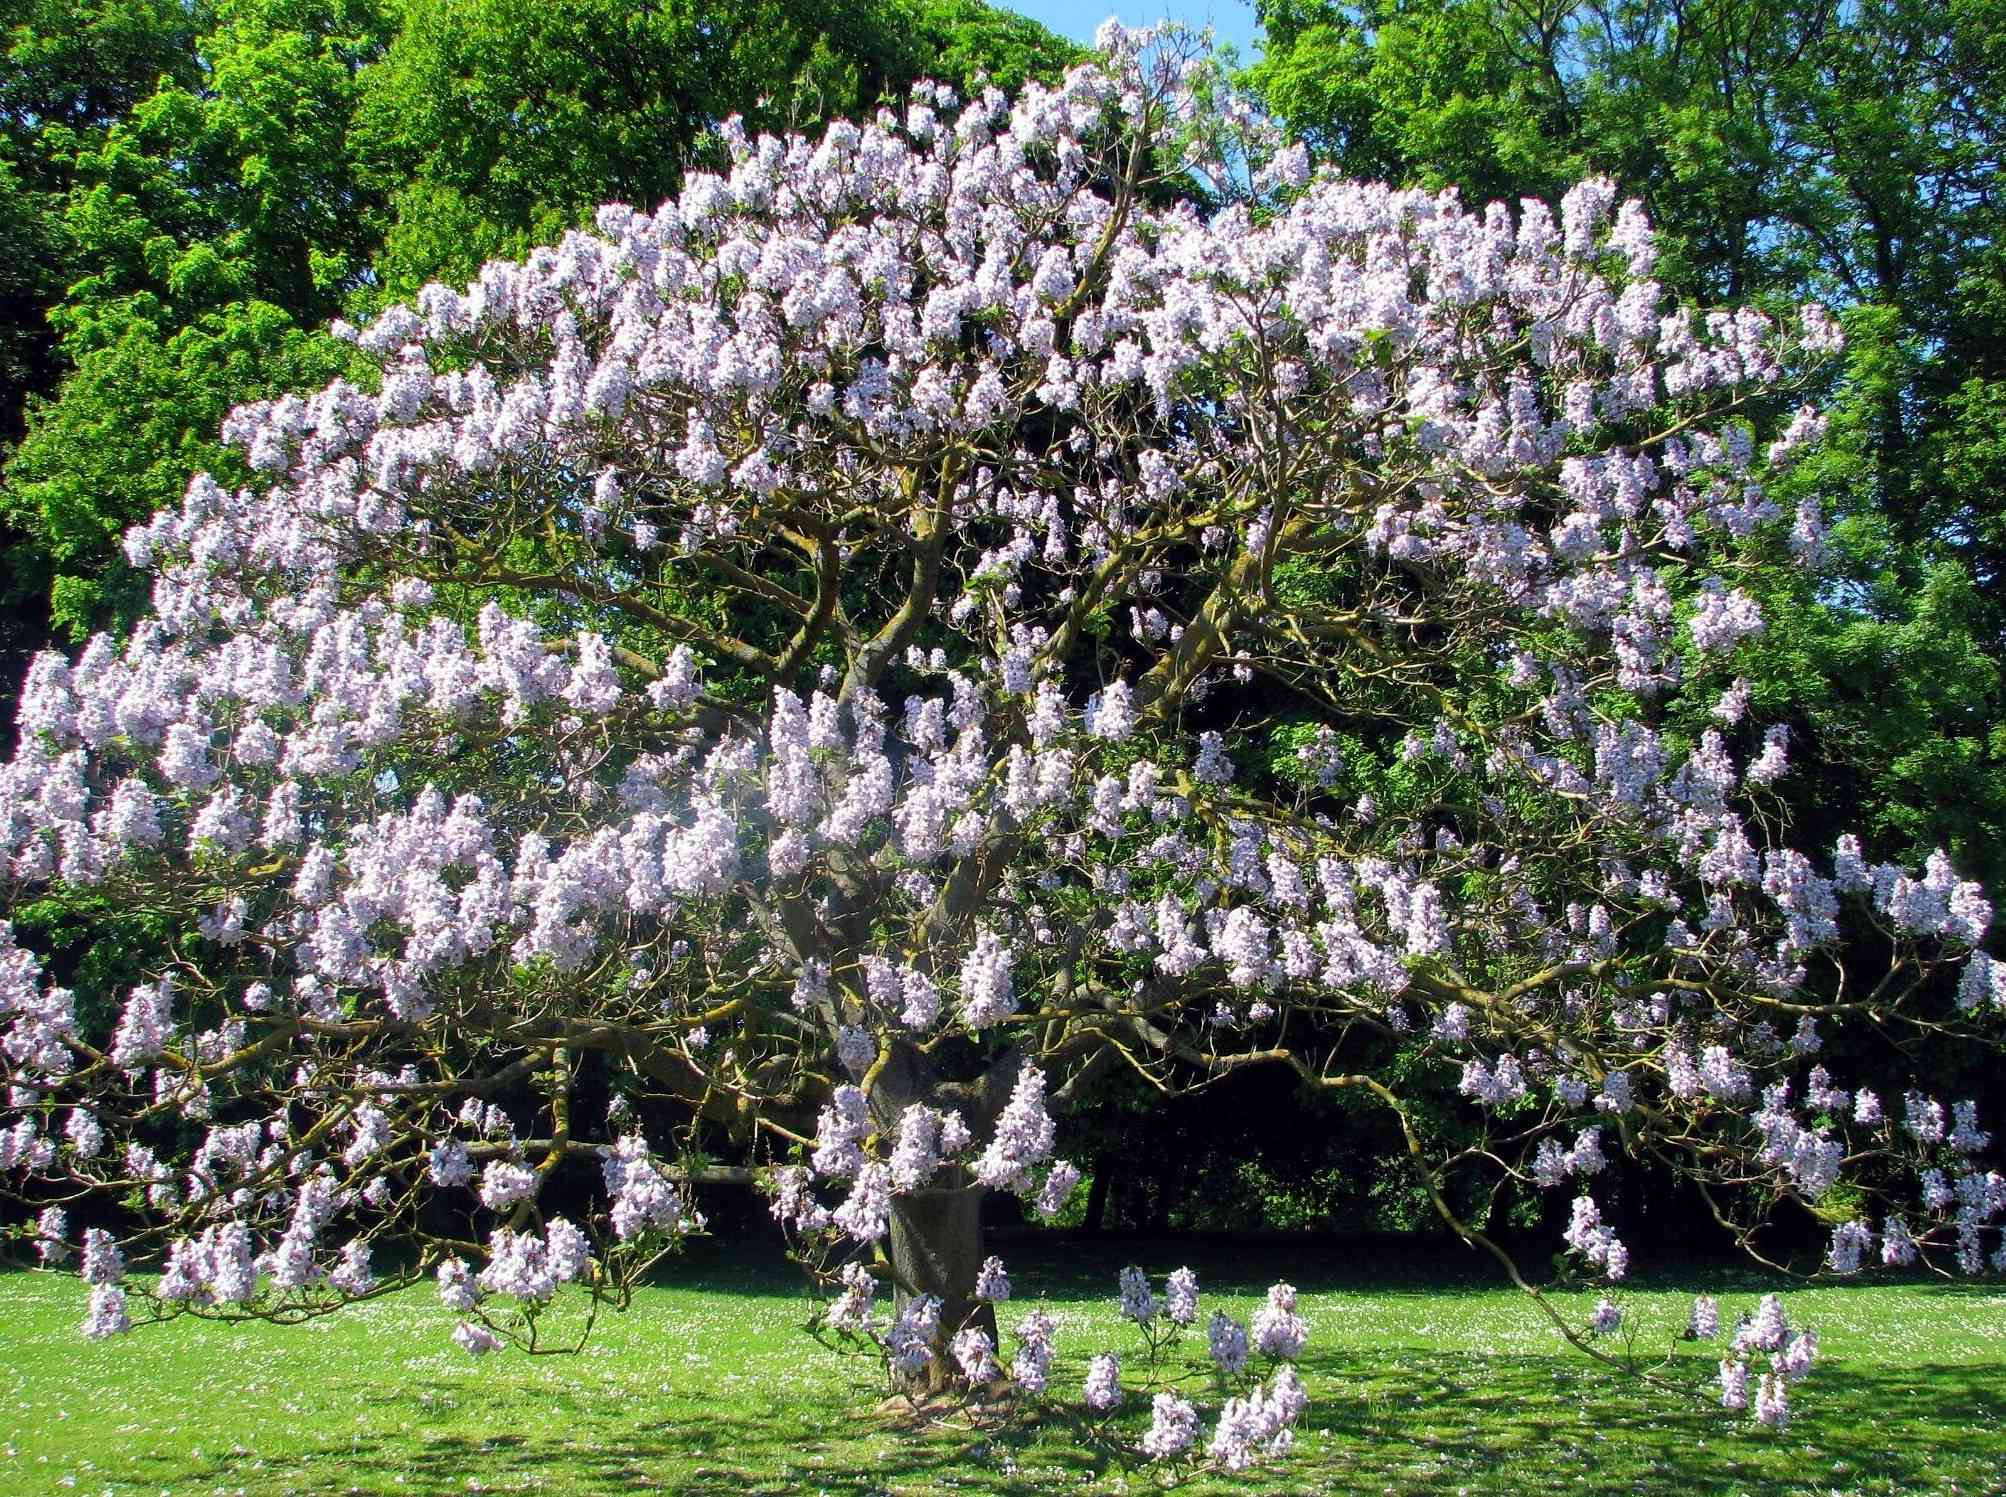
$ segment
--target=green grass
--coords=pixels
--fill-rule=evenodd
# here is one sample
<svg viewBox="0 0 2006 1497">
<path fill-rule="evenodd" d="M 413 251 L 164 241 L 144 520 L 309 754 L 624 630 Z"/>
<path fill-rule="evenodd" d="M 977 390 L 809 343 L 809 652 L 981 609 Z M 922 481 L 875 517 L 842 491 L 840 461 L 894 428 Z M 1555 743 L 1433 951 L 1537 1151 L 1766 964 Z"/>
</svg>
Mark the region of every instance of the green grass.
<svg viewBox="0 0 2006 1497">
<path fill-rule="evenodd" d="M 469 1359 L 447 1341 L 452 1322 L 429 1293 L 403 1295 L 298 1329 L 182 1321 L 103 1345 L 76 1336 L 84 1292 L 73 1275 L 0 1273 L 0 1490 L 7 1493 L 588 1492 L 634 1489 L 694 1493 L 1149 1492 L 1156 1477 L 1095 1463 L 1050 1428 L 987 1436 L 960 1428 L 900 1434 L 872 1413 L 881 1392 L 862 1364 L 827 1353 L 799 1331 L 803 1303 L 785 1264 L 753 1262 L 729 1244 L 699 1244 L 575 1357 Z M 1018 1293 L 1004 1326 L 1042 1297 L 1062 1328 L 1054 1387 L 1074 1395 L 1088 1355 L 1106 1345 L 1132 1348 L 1113 1312 L 1113 1273 L 1131 1255 L 1157 1274 L 1190 1260 L 1206 1288 L 1205 1305 L 1247 1314 L 1275 1276 L 1298 1283 L 1314 1334 L 1304 1371 L 1314 1404 L 1296 1456 L 1240 1484 L 1196 1481 L 1185 1490 L 1364 1492 L 1999 1492 L 2006 1489 L 2006 1295 L 1996 1287 L 1909 1283 L 1825 1287 L 1788 1296 L 1792 1320 L 1821 1330 L 1824 1360 L 1794 1397 L 1799 1417 L 1782 1436 L 1726 1420 L 1716 1409 L 1625 1380 L 1558 1345 L 1533 1306 L 1476 1272 L 1398 1256 L 1381 1263 L 1338 1245 L 1157 1244 L 1092 1248 L 1050 1238 L 1006 1248 Z M 1697 1288 L 1719 1293 L 1727 1319 L 1769 1286 L 1753 1275 L 1717 1272 L 1645 1281 L 1623 1297 L 1642 1350 L 1661 1356 Z M 1712 1364 L 1688 1349 L 1678 1365 L 1696 1379 Z"/>
</svg>

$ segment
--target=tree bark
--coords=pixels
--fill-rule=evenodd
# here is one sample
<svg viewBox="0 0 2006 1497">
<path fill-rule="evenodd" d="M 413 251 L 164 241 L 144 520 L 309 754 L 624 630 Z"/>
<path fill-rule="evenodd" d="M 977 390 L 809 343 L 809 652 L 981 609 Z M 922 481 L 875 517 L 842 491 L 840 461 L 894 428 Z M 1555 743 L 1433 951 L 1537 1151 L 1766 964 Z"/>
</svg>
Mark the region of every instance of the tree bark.
<svg viewBox="0 0 2006 1497">
<path fill-rule="evenodd" d="M 912 1380 L 916 1391 L 934 1392 L 959 1372 L 948 1346 L 956 1332 L 970 1324 L 986 1331 L 994 1342 L 998 1333 L 993 1306 L 975 1299 L 975 1285 L 985 1254 L 980 1212 L 986 1190 L 978 1185 L 959 1188 L 922 1190 L 895 1196 L 891 1218 L 891 1256 L 898 1283 L 895 1304 L 900 1310 L 916 1295 L 933 1295 L 942 1302 L 934 1361 L 928 1372 Z"/>
<path fill-rule="evenodd" d="M 1107 1205 L 1114 1167 L 1113 1150 L 1103 1150 L 1098 1157 L 1089 1190 L 1082 1227 L 1084 1233 L 1097 1235 L 1104 1231 Z"/>
</svg>

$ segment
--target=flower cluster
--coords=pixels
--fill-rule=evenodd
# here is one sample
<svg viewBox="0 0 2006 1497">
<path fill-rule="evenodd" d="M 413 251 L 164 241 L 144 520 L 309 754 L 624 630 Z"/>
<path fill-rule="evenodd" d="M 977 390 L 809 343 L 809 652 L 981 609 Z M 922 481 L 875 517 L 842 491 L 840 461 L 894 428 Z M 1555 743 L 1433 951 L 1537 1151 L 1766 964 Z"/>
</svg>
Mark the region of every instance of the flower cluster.
<svg viewBox="0 0 2006 1497">
<path fill-rule="evenodd" d="M 1817 1357 L 1818 1334 L 1813 1330 L 1791 1331 L 1779 1295 L 1764 1295 L 1755 1314 L 1743 1316 L 1719 1365 L 1720 1402 L 1724 1409 L 1737 1412 L 1749 1409 L 1751 1376 L 1757 1379 L 1753 1405 L 1759 1422 L 1780 1430 L 1789 1422 L 1788 1388 L 1808 1375 Z M 1711 1339 L 1717 1332 L 1717 1315 L 1710 1301 L 1703 1308 L 1696 1304 L 1693 1317 L 1693 1333 Z M 1758 1359 L 1766 1354 L 1768 1371 L 1758 1369 Z"/>
<path fill-rule="evenodd" d="M 1584 1194 L 1575 1199 L 1565 1238 L 1568 1247 L 1614 1282 L 1626 1277 L 1629 1261 L 1628 1248 L 1601 1219 L 1600 1210 L 1591 1196 Z"/>
</svg>

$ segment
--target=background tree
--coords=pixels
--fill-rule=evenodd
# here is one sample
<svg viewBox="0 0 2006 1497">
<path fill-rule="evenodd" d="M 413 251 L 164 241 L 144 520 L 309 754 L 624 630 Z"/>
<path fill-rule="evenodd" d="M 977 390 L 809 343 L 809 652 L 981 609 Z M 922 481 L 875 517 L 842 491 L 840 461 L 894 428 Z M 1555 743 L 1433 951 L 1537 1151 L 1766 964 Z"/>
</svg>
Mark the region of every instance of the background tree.
<svg viewBox="0 0 2006 1497">
<path fill-rule="evenodd" d="M 80 144 L 97 138 L 162 78 L 185 79 L 191 71 L 195 10 L 178 4 L 131 3 L 51 5 L 23 1 L 0 8 L 0 462 L 20 440 L 29 401 L 53 391 L 64 366 L 47 314 L 82 271 L 62 226 L 62 207 L 73 176 L 69 163 Z M 0 543 L 11 563 L 0 583 L 0 673 L 11 684 L 48 636 L 48 569 L 45 551 L 8 511 L 0 516 Z M 0 705 L 12 706 L 10 684 Z"/>
<path fill-rule="evenodd" d="M 58 367 L 44 314 L 74 277 L 74 264 L 52 220 L 59 215 L 61 195 L 70 183 L 69 154 L 79 137 L 89 137 L 123 116 L 163 77 L 187 78 L 196 13 L 179 4 L 122 3 L 57 6 L 21 0 L 0 10 L 5 66 L 0 72 L 0 166 L 8 185 L 0 206 L 7 236 L 5 299 L 0 301 L 0 390 L 6 391 L 0 413 L 0 443 L 11 444 L 19 437 L 25 396 L 51 388 Z"/>
<path fill-rule="evenodd" d="M 67 181 L 59 226 L 78 274 L 47 313 L 69 372 L 58 395 L 39 411 L 7 469 L 8 519 L 30 542 L 9 552 L 17 593 L 47 592 L 57 628 L 73 632 L 133 616 L 144 595 L 133 574 L 115 563 L 117 537 L 135 516 L 172 500 L 190 466 L 218 466 L 228 461 L 214 439 L 222 416 L 242 396 L 329 377 L 343 365 L 342 351 L 311 330 L 335 314 L 362 273 L 380 230 L 381 204 L 357 192 L 346 144 L 360 70 L 383 44 L 385 19 L 372 6 L 340 0 L 231 0 L 211 12 L 180 77 L 168 73 L 101 130 L 60 133 L 47 147 L 62 154 Z"/>
<path fill-rule="evenodd" d="M 17 539 L 6 548 L 23 664 L 48 606 L 56 630 L 74 637 L 135 618 L 145 594 L 115 546 L 123 528 L 175 499 L 192 467 L 232 471 L 213 434 L 232 402 L 323 381 L 347 360 L 319 329 L 344 308 L 361 316 L 441 275 L 466 280 L 489 255 L 516 255 L 581 223 L 604 200 L 659 203 L 727 114 L 774 126 L 863 113 L 927 75 L 970 86 L 978 75 L 1055 77 L 1075 50 L 1033 23 L 995 15 L 979 4 L 672 5 L 639 8 L 576 3 L 530 8 L 425 0 L 229 0 L 203 7 L 126 5 L 27 11 L 13 25 L 1 116 L 8 130 L 1 166 L 33 189 L 0 209 L 0 234 L 18 246 L 0 355 L 23 369 L 22 395 L 48 398 L 6 470 L 0 505 Z M 24 410 L 14 405 L 0 436 L 10 446 Z"/>
<path fill-rule="evenodd" d="M 1794 478 L 1791 493 L 1817 493 L 1834 514 L 1839 585 L 1785 610 L 1793 625 L 1751 672 L 1771 711 L 1788 708 L 1817 797 L 1792 796 L 1792 812 L 1809 830 L 1856 807 L 1875 844 L 1913 858 L 1945 845 L 1982 876 L 1996 880 L 2006 797 L 1999 739 L 2002 615 L 1991 536 L 1999 509 L 1991 422 L 2006 366 L 1996 294 L 2002 116 L 1996 87 L 2006 16 L 1989 0 L 1847 8 L 1813 0 L 1675 0 L 1671 3 L 1502 5 L 1483 0 L 1400 0 L 1362 5 L 1276 0 L 1260 8 L 1268 45 L 1250 79 L 1266 103 L 1322 157 L 1357 175 L 1461 187 L 1468 202 L 1553 194 L 1582 174 L 1605 171 L 1643 200 L 1659 231 L 1665 284 L 1704 302 L 1828 300 L 1844 314 L 1851 350 L 1821 392 L 1834 424 L 1826 449 Z"/>
</svg>

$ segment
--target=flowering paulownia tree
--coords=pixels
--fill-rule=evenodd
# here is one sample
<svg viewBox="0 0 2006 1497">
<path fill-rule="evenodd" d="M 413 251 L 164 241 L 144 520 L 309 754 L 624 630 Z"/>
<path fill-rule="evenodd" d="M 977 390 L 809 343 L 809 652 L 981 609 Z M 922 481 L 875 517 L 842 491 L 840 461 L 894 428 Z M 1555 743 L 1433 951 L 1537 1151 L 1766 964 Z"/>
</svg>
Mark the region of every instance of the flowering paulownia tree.
<svg viewBox="0 0 2006 1497">
<path fill-rule="evenodd" d="M 1173 1089 L 1249 1066 L 1365 1096 L 1400 1119 L 1418 1177 L 1457 1230 L 1450 1177 L 1514 1178 L 1574 1197 L 1570 1246 L 1613 1281 L 1627 1254 L 1596 1208 L 1593 1177 L 1624 1157 L 1653 1158 L 1748 1200 L 1820 1200 L 1862 1158 L 1830 1266 L 1948 1254 L 1978 1271 L 2006 1197 L 1969 1104 L 1848 1094 L 1812 1058 L 1855 1015 L 1994 1044 L 2004 983 L 1978 948 L 1991 910 L 1940 858 L 1914 872 L 1778 842 L 1764 788 L 1788 771 L 1784 734 L 1749 721 L 1735 651 L 1765 623 L 1744 582 L 1757 568 L 1818 564 L 1817 509 L 1780 513 L 1766 486 L 1820 425 L 1787 391 L 1839 335 L 1816 307 L 1791 324 L 1664 305 L 1647 223 L 1592 180 L 1551 213 L 1310 177 L 1186 48 L 1120 31 L 1059 89 L 957 103 L 940 91 L 819 141 L 729 138 L 735 167 L 453 291 L 437 285 L 351 336 L 380 376 L 236 410 L 225 427 L 257 478 L 234 493 L 205 477 L 126 543 L 155 578 L 153 613 L 130 638 L 35 662 L 0 792 L 0 841 L 16 891 L 88 887 L 186 930 L 100 1030 L 10 937 L 4 963 L 7 1182 L 39 1207 L 45 1257 L 72 1250 L 66 1205 L 103 1193 L 133 1208 L 82 1237 L 92 1335 L 179 1313 L 297 1318 L 434 1275 L 470 1350 L 530 1344 L 560 1288 L 615 1302 L 690 1222 L 685 1143 L 737 1149 L 834 1298 L 828 1321 L 932 1385 L 1003 1377 L 978 1206 L 1002 1190 L 1054 1211 L 1076 1183 L 1053 1120 L 1113 1071 Z M 1288 1370 L 1233 1405 L 1225 1465 L 1281 1440 L 1301 1393 Z M 1476 1141 L 1433 1155 L 1398 1086 L 1435 1073 L 1461 1085 Z M 1373 806 L 1343 758 L 1401 736 L 1410 798 Z M 1256 1339 L 1284 1363 L 1302 1348 L 1292 1292 L 1278 1285 Z M 1145 1452 L 1196 1449 L 1192 1406 L 1165 1391 Z M 1781 1318 L 1730 1354 L 1742 1393 L 1757 1350 L 1787 1376 Z M 1042 1391 L 1051 1335 L 1028 1320 L 1016 1376 Z M 1214 1358 L 1245 1365 L 1247 1328 L 1212 1323 Z M 1088 1407 L 1119 1401 L 1119 1363 L 1091 1365 Z M 1209 212 L 1188 201 L 1191 165 L 1223 186 Z M 134 1249 L 165 1255 L 158 1280 L 124 1275 Z M 1179 1326 L 1196 1319 L 1195 1284 L 1171 1286 Z"/>
</svg>

